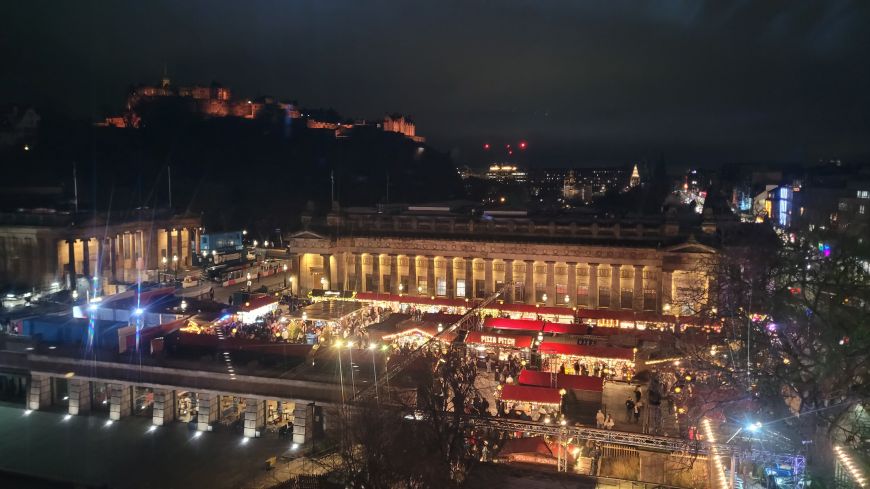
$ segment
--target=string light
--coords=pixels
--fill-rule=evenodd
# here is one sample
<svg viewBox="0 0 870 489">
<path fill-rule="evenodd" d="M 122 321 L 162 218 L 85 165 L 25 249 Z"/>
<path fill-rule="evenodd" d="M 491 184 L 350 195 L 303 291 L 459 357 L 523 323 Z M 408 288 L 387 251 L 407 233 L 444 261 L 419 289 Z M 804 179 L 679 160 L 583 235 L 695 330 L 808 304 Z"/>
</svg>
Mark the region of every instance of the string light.
<svg viewBox="0 0 870 489">
<path fill-rule="evenodd" d="M 834 451 L 840 464 L 844 466 L 857 484 L 862 488 L 866 487 L 866 479 L 863 474 L 860 467 L 853 461 L 849 453 L 840 445 L 834 445 Z"/>
<path fill-rule="evenodd" d="M 708 417 L 702 420 L 702 425 L 706 439 L 710 444 L 710 455 L 713 459 L 715 474 L 719 487 L 723 488 L 723 489 L 728 487 L 728 482 L 725 475 L 725 471 L 718 448 L 716 446 L 716 440 L 711 422 Z"/>
</svg>

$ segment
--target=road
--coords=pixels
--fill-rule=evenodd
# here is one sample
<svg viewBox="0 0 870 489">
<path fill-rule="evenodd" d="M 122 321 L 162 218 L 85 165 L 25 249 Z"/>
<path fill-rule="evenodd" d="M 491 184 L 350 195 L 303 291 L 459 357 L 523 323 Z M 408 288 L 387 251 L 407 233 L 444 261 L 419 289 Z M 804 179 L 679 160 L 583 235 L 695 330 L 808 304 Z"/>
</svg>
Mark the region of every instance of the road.
<svg viewBox="0 0 870 489">
<path fill-rule="evenodd" d="M 214 300 L 226 304 L 233 293 L 246 290 L 247 287 L 245 283 L 233 285 L 226 288 L 212 282 L 207 282 L 197 286 L 177 290 L 177 295 L 188 297 L 196 297 L 208 293 L 209 289 L 214 288 Z M 284 281 L 284 277 L 283 272 L 279 274 L 263 278 L 258 282 L 255 277 L 252 281 L 251 290 L 255 291 L 265 285 L 270 290 L 283 287 Z"/>
<path fill-rule="evenodd" d="M 23 408 L 0 404 L 0 469 L 96 486 L 104 485 L 113 489 L 143 489 L 147 488 L 186 489 L 201 487 L 216 489 L 250 487 L 265 477 L 264 463 L 270 457 L 287 453 L 291 442 L 274 438 L 252 439 L 244 444 L 240 435 L 228 432 L 204 433 L 196 438 L 184 423 L 174 423 L 149 432 L 150 418 L 130 417 L 106 427 L 106 418 L 100 415 L 71 417 L 64 421 L 64 413 L 35 411 L 26 416 Z"/>
</svg>

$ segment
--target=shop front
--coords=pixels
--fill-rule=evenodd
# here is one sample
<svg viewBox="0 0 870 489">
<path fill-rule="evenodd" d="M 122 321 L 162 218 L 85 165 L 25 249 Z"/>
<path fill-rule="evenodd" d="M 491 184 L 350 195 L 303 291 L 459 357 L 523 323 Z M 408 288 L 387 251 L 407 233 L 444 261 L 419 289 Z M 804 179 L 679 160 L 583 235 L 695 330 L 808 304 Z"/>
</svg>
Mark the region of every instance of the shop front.
<svg viewBox="0 0 870 489">
<path fill-rule="evenodd" d="M 196 393 L 188 391 L 176 391 L 176 419 L 182 422 L 189 423 L 192 421 L 196 421 L 196 417 L 198 413 L 198 402 Z"/>
<path fill-rule="evenodd" d="M 410 320 L 401 321 L 397 326 L 397 333 L 385 335 L 382 338 L 385 343 L 392 344 L 395 348 L 402 349 L 415 349 L 425 344 L 436 337 L 436 344 L 440 347 L 447 346 L 455 340 L 456 334 L 452 332 L 443 332 L 443 326 L 426 322 L 421 322 Z"/>
<path fill-rule="evenodd" d="M 537 347 L 542 359 L 542 370 L 547 371 L 571 374 L 590 375 L 615 380 L 629 380 L 633 377 L 635 364 L 633 349 L 629 348 L 581 345 L 572 343 L 564 343 L 545 340 Z"/>
<path fill-rule="evenodd" d="M 533 342 L 533 336 L 527 335 L 500 334 L 489 332 L 471 331 L 466 336 L 465 343 L 468 348 L 476 351 L 478 357 L 489 357 L 500 362 L 507 361 L 509 356 L 517 356 L 523 360 L 528 360 Z"/>
<path fill-rule="evenodd" d="M 151 418 L 153 414 L 154 393 L 152 388 L 148 387 L 133 386 L 133 415 Z"/>
<path fill-rule="evenodd" d="M 503 410 L 506 417 L 510 417 L 548 423 L 557 421 L 561 415 L 562 391 L 556 388 L 516 385 L 509 385 L 499 386 L 499 400 L 502 404 L 498 410 Z"/>
</svg>

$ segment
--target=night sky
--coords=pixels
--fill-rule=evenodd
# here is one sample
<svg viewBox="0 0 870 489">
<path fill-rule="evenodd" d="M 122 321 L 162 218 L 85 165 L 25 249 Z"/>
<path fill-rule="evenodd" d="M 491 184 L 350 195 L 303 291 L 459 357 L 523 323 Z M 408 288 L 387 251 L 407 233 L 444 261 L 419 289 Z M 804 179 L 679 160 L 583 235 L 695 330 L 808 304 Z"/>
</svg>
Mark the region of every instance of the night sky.
<svg viewBox="0 0 870 489">
<path fill-rule="evenodd" d="M 184 84 L 222 82 L 241 96 L 265 94 L 294 99 L 308 107 L 333 107 L 346 116 L 375 118 L 394 111 L 412 114 L 434 147 L 451 151 L 458 163 L 481 163 L 490 158 L 480 150 L 485 141 L 499 147 L 523 139 L 529 141 L 526 163 L 559 166 L 665 158 L 668 162 L 705 164 L 736 161 L 815 161 L 822 158 L 869 161 L 870 149 L 870 1 L 701 1 L 455 0 L 425 1 L 393 0 L 159 1 L 29 1 L 0 5 L 0 101 L 51 105 L 71 115 L 100 117 L 121 107 L 127 86 L 139 82 L 157 83 L 165 63 L 174 82 Z"/>
</svg>

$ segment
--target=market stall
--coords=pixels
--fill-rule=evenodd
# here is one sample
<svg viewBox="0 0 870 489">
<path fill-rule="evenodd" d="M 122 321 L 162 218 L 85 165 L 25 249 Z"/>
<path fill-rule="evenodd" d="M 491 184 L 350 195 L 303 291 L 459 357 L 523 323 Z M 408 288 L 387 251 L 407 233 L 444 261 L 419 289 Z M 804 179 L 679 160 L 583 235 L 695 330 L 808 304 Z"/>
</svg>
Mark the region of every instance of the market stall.
<svg viewBox="0 0 870 489">
<path fill-rule="evenodd" d="M 252 298 L 240 305 L 238 309 L 237 316 L 240 322 L 244 324 L 254 324 L 261 318 L 277 311 L 279 301 L 278 297 L 271 295 L 266 295 L 260 297 Z"/>
<path fill-rule="evenodd" d="M 513 319 L 528 319 L 568 323 L 574 322 L 575 318 L 575 311 L 573 307 L 555 306 L 546 306 L 523 304 L 503 304 L 493 303 L 484 312 L 496 315 L 506 315 Z"/>
<path fill-rule="evenodd" d="M 396 333 L 382 336 L 383 342 L 391 343 L 398 348 L 403 349 L 409 348 L 414 349 L 424 344 L 434 338 L 438 341 L 440 345 L 450 345 L 456 338 L 456 333 L 452 332 L 443 331 L 443 327 L 433 323 L 410 320 L 406 320 L 398 323 Z"/>
<path fill-rule="evenodd" d="M 537 333 L 543 330 L 545 323 L 544 321 L 525 319 L 517 319 L 497 317 L 486 319 L 483 325 L 485 329 L 504 331 L 516 331 L 532 333 Z"/>
<path fill-rule="evenodd" d="M 376 306 L 390 309 L 397 312 L 408 313 L 414 311 L 429 313 L 464 314 L 467 310 L 475 305 L 476 301 L 463 298 L 451 299 L 443 297 L 425 296 L 420 295 L 365 292 L 356 293 L 355 300 Z"/>
<path fill-rule="evenodd" d="M 554 388 L 516 385 L 511 384 L 500 386 L 499 400 L 504 403 L 504 411 L 508 417 L 521 417 L 544 422 L 555 419 L 561 411 L 562 394 L 559 389 Z"/>
<path fill-rule="evenodd" d="M 584 373 L 616 380 L 630 380 L 634 373 L 634 350 L 630 348 L 582 345 L 574 343 L 560 342 L 545 340 L 537 348 L 542 357 L 542 370 L 553 372 L 568 373 Z"/>
<path fill-rule="evenodd" d="M 472 331 L 467 334 L 465 340 L 465 344 L 470 348 L 474 348 L 478 353 L 478 357 L 488 356 L 501 362 L 508 360 L 509 355 L 517 356 L 528 361 L 530 349 L 533 343 L 533 336 L 529 335 L 520 335 L 489 332 Z"/>
<path fill-rule="evenodd" d="M 571 391 L 578 400 L 601 402 L 603 393 L 603 378 L 590 376 L 561 374 L 549 372 L 534 371 L 525 369 L 520 372 L 518 379 L 519 385 L 565 389 Z"/>
</svg>

